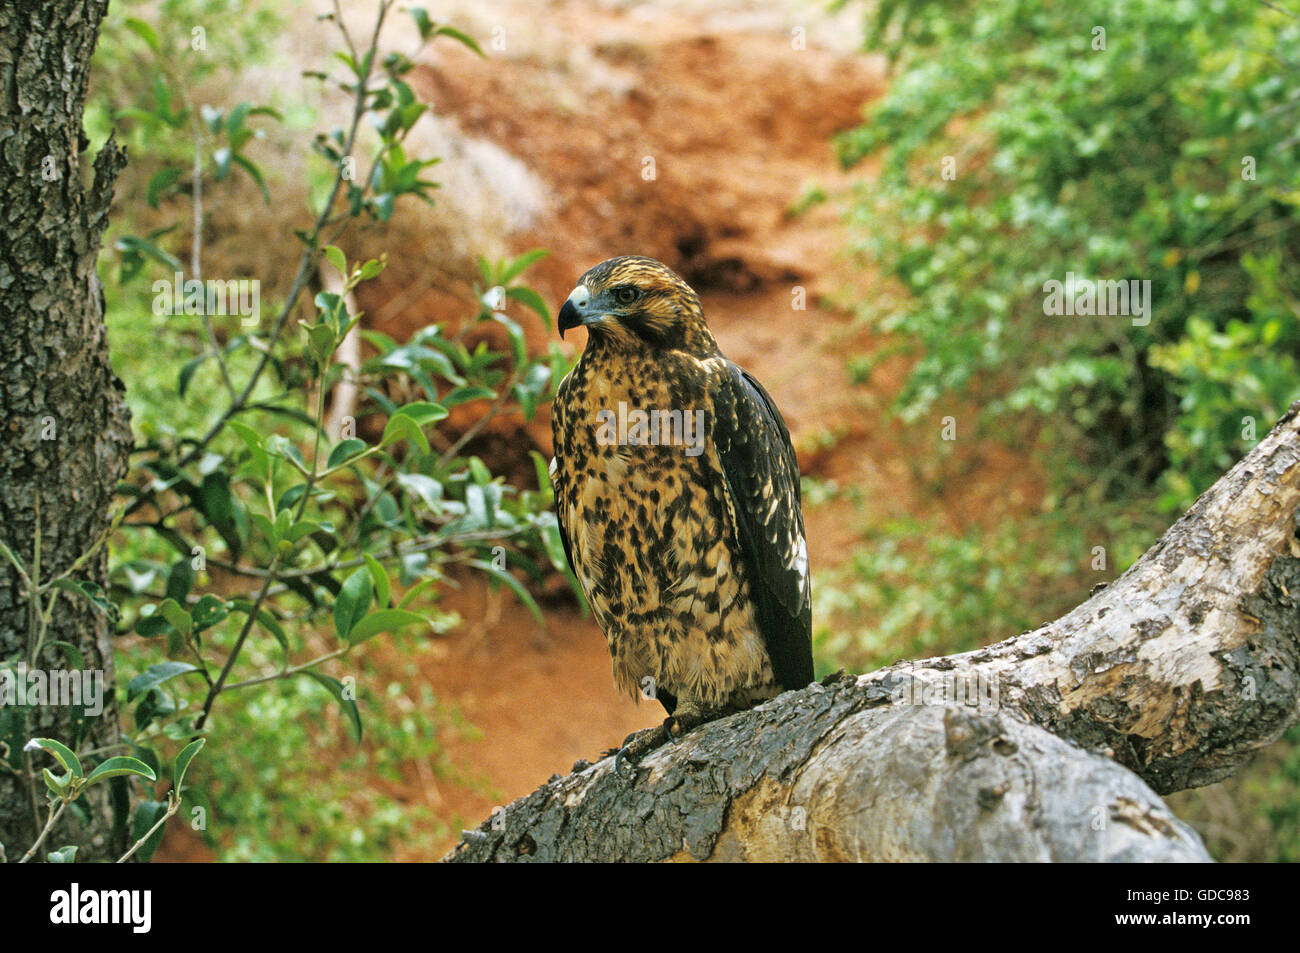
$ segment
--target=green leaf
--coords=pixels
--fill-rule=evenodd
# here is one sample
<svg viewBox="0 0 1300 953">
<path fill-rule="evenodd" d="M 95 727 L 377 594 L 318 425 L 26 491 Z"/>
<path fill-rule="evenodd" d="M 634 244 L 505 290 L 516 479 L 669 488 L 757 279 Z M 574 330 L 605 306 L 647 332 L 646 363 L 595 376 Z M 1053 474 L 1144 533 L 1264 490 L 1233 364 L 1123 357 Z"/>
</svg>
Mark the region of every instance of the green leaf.
<svg viewBox="0 0 1300 953">
<path fill-rule="evenodd" d="M 348 53 L 341 51 L 335 51 L 333 55 L 347 65 L 354 75 L 359 79 L 364 75 L 361 68 L 354 58 Z"/>
<path fill-rule="evenodd" d="M 159 38 L 155 30 L 146 22 L 137 18 L 129 17 L 123 21 L 125 27 L 145 42 L 148 47 L 155 53 L 161 53 L 161 48 Z"/>
<path fill-rule="evenodd" d="M 133 756 L 143 762 L 153 770 L 156 776 L 161 770 L 161 763 L 155 750 L 152 748 L 132 743 Z"/>
<path fill-rule="evenodd" d="M 241 154 L 235 153 L 231 157 L 233 162 L 241 167 L 245 171 L 258 187 L 262 194 L 265 203 L 270 204 L 270 194 L 262 173 L 258 166 Z"/>
<path fill-rule="evenodd" d="M 287 508 L 276 512 L 273 526 L 277 540 L 281 540 L 285 539 L 290 529 L 292 520 L 292 514 Z"/>
<path fill-rule="evenodd" d="M 445 407 L 450 408 L 470 401 L 484 399 L 493 399 L 497 396 L 495 390 L 479 385 L 472 385 L 458 388 L 440 398 L 440 403 Z"/>
<path fill-rule="evenodd" d="M 147 670 L 134 678 L 128 684 L 128 701 L 148 692 L 171 678 L 197 670 L 196 666 L 186 662 L 176 661 L 167 661 L 150 666 Z"/>
<path fill-rule="evenodd" d="M 152 208 L 157 209 L 159 205 L 159 200 L 163 192 L 171 188 L 181 177 L 184 173 L 184 169 L 177 167 L 164 167 L 151 177 L 146 188 L 146 202 Z"/>
<path fill-rule="evenodd" d="M 252 455 L 255 469 L 263 479 L 269 478 L 270 472 L 270 459 L 266 452 L 261 436 L 252 428 L 238 421 L 231 420 L 226 422 L 226 426 L 239 436 Z"/>
<path fill-rule="evenodd" d="M 570 569 L 558 524 L 553 513 L 542 513 L 538 521 L 545 550 L 553 567 L 560 572 L 566 572 Z"/>
<path fill-rule="evenodd" d="M 185 775 L 191 762 L 198 753 L 206 744 L 206 738 L 198 738 L 186 746 L 176 757 L 173 770 L 173 788 L 179 798 L 183 792 L 183 783 Z"/>
<path fill-rule="evenodd" d="M 319 366 L 324 367 L 337 346 L 339 340 L 336 328 L 325 320 L 320 323 L 308 326 L 304 324 L 309 338 L 309 350 Z"/>
<path fill-rule="evenodd" d="M 367 449 L 367 444 L 363 440 L 352 438 L 339 443 L 332 451 L 327 461 L 326 469 L 332 469 Z"/>
<path fill-rule="evenodd" d="M 191 636 L 193 629 L 193 620 L 189 612 L 184 608 L 173 598 L 168 598 L 159 604 L 158 610 L 176 630 L 186 637 Z"/>
<path fill-rule="evenodd" d="M 457 374 L 455 366 L 447 355 L 418 343 L 412 343 L 394 349 L 376 360 L 380 367 L 401 369 L 420 382 L 430 396 L 434 395 L 436 391 L 426 371 L 432 371 L 460 385 L 465 381 Z M 447 348 L 452 346 L 439 338 L 430 342 L 441 348 Z"/>
<path fill-rule="evenodd" d="M 211 354 L 205 353 L 186 362 L 181 368 L 178 375 L 178 392 L 180 397 L 184 397 L 194 374 L 198 368 Z"/>
<path fill-rule="evenodd" d="M 405 592 L 397 604 L 398 609 L 404 608 L 412 603 L 424 589 L 432 585 L 434 581 L 433 577 L 426 576 L 419 580 Z"/>
<path fill-rule="evenodd" d="M 414 444 L 426 455 L 430 452 L 428 441 L 417 423 L 411 418 L 399 412 L 389 418 L 381 438 L 380 447 L 387 446 L 403 438 L 407 439 Z"/>
<path fill-rule="evenodd" d="M 155 605 L 148 604 L 143 607 L 135 625 L 135 632 L 144 637 L 155 637 L 175 632 L 174 628 L 169 623 Z"/>
<path fill-rule="evenodd" d="M 254 513 L 249 516 L 254 524 L 273 546 L 278 545 L 279 537 L 274 524 L 265 516 L 259 513 Z"/>
<path fill-rule="evenodd" d="M 372 593 L 372 581 L 368 568 L 362 567 L 353 572 L 344 583 L 335 601 L 333 613 L 336 632 L 341 639 L 348 639 L 353 628 L 365 615 L 370 606 Z"/>
<path fill-rule="evenodd" d="M 551 322 L 549 310 L 542 296 L 531 288 L 519 286 L 506 289 L 506 296 L 523 304 L 536 312 L 549 327 Z"/>
<path fill-rule="evenodd" d="M 276 502 L 275 507 L 276 514 L 283 510 L 291 509 L 297 505 L 302 498 L 307 493 L 308 487 L 304 484 L 297 484 L 288 488 L 280 497 Z"/>
<path fill-rule="evenodd" d="M 226 122 L 226 128 L 228 135 L 233 136 L 241 130 L 250 111 L 250 105 L 246 102 L 241 102 L 232 109 L 229 117 Z"/>
<path fill-rule="evenodd" d="M 415 7 L 408 10 L 414 20 L 422 40 L 427 40 L 433 27 L 425 7 Z"/>
<path fill-rule="evenodd" d="M 309 520 L 301 520 L 292 524 L 282 536 L 290 542 L 296 543 L 305 536 L 316 532 L 322 529 L 321 524 L 315 521 Z M 283 512 L 289 512 L 285 510 Z"/>
<path fill-rule="evenodd" d="M 25 746 L 29 749 L 39 748 L 47 751 L 56 759 L 65 770 L 71 772 L 72 777 L 77 778 L 83 777 L 83 770 L 80 760 L 72 750 L 57 740 L 46 738 L 34 738 Z"/>
<path fill-rule="evenodd" d="M 372 613 L 361 620 L 352 628 L 347 637 L 350 643 L 357 644 L 378 634 L 391 631 L 408 625 L 420 623 L 428 624 L 424 617 L 403 609 L 383 609 Z"/>
<path fill-rule="evenodd" d="M 130 775 L 142 777 L 150 781 L 156 781 L 157 777 L 153 770 L 146 764 L 134 758 L 123 756 L 117 756 L 106 760 L 95 768 L 86 779 L 86 786 L 114 777 Z"/>
<path fill-rule="evenodd" d="M 170 569 L 165 587 L 165 597 L 179 603 L 184 603 L 192 589 L 195 573 L 188 557 L 184 557 L 174 562 Z"/>
<path fill-rule="evenodd" d="M 228 177 L 230 170 L 230 165 L 233 154 L 231 149 L 223 147 L 214 151 L 212 157 L 215 164 L 215 173 L 214 177 L 217 182 L 223 181 Z"/>
<path fill-rule="evenodd" d="M 137 730 L 143 730 L 156 720 L 169 717 L 177 713 L 177 707 L 159 688 L 147 692 L 137 705 L 134 714 L 134 718 Z"/>
<path fill-rule="evenodd" d="M 402 406 L 398 409 L 398 413 L 409 417 L 422 427 L 429 423 L 445 419 L 448 415 L 448 410 L 440 404 L 428 402 L 414 402 Z"/>
<path fill-rule="evenodd" d="M 536 477 L 539 491 L 549 499 L 553 500 L 553 487 L 550 479 L 549 466 L 545 459 L 535 450 L 530 450 L 530 456 L 534 464 Z"/>
<path fill-rule="evenodd" d="M 224 114 L 222 110 L 207 104 L 203 104 L 200 108 L 200 114 L 209 131 L 214 135 L 218 135 L 224 124 Z"/>
<path fill-rule="evenodd" d="M 525 338 L 521 327 L 514 321 L 500 312 L 493 312 L 491 318 L 506 328 L 511 351 L 515 366 L 521 367 L 525 364 L 527 359 Z"/>
<path fill-rule="evenodd" d="M 475 483 L 481 486 L 485 485 L 491 482 L 492 478 L 491 474 L 486 465 L 476 456 L 472 456 L 469 460 L 470 473 Z"/>
<path fill-rule="evenodd" d="M 552 369 L 548 364 L 538 363 L 531 367 L 525 375 L 523 380 L 516 384 L 514 392 L 521 405 L 526 420 L 532 421 L 542 396 L 546 391 L 551 381 Z"/>
<path fill-rule="evenodd" d="M 362 723 L 358 708 L 354 700 L 346 697 L 345 687 L 338 679 L 314 671 L 308 670 L 301 673 L 323 685 L 334 697 L 348 718 L 356 743 L 360 742 L 362 735 Z"/>
<path fill-rule="evenodd" d="M 167 814 L 167 804 L 157 801 L 147 800 L 140 803 L 133 818 L 132 829 L 132 842 L 138 841 Z M 144 843 L 134 856 L 142 862 L 149 862 L 161 842 L 165 829 L 164 824 Z"/>
<path fill-rule="evenodd" d="M 69 577 L 63 577 L 53 581 L 51 585 L 58 589 L 75 593 L 87 599 L 99 609 L 107 615 L 109 619 L 115 623 L 119 616 L 119 607 L 109 599 L 104 591 L 98 584 L 88 580 L 79 580 Z"/>
<path fill-rule="evenodd" d="M 473 482 L 465 487 L 465 498 L 466 514 L 464 528 L 472 531 L 486 528 L 491 525 L 492 521 L 488 508 L 483 486 Z"/>
<path fill-rule="evenodd" d="M 163 121 L 161 116 L 149 110 L 132 107 L 126 107 L 114 110 L 114 115 L 116 119 L 126 118 L 133 119 L 150 126 L 155 126 Z"/>
<path fill-rule="evenodd" d="M 282 650 L 287 654 L 289 650 L 287 634 L 276 617 L 265 608 L 259 608 L 257 612 L 257 622 L 276 639 Z M 253 603 L 247 599 L 240 598 L 231 601 L 231 608 L 247 615 L 252 611 Z"/>
<path fill-rule="evenodd" d="M 240 518 L 244 516 L 242 509 L 237 511 L 237 505 L 229 484 L 229 475 L 223 470 L 216 470 L 205 475 L 194 501 L 196 505 L 217 531 L 233 556 L 237 558 L 243 547 L 243 539 L 241 535 Z"/>
<path fill-rule="evenodd" d="M 337 246 L 327 245 L 324 249 L 324 254 L 329 261 L 345 280 L 348 278 L 346 256 Z"/>
<path fill-rule="evenodd" d="M 537 248 L 524 253 L 507 264 L 502 270 L 499 283 L 505 285 L 539 260 L 549 255 L 550 251 L 544 248 Z"/>
<path fill-rule="evenodd" d="M 118 250 L 125 253 L 133 253 L 148 257 L 162 264 L 171 271 L 179 270 L 181 265 L 178 259 L 161 249 L 155 244 L 149 240 L 132 235 L 121 235 L 115 240 L 114 247 Z"/>
<path fill-rule="evenodd" d="M 48 789 L 56 798 L 63 799 L 70 791 L 73 779 L 70 772 L 58 777 L 46 767 L 42 772 L 43 777 Z"/>
<path fill-rule="evenodd" d="M 381 608 L 385 608 L 389 605 L 390 599 L 391 585 L 387 574 L 381 563 L 371 555 L 367 553 L 362 553 L 373 580 L 376 597 L 376 604 Z"/>
<path fill-rule="evenodd" d="M 72 668 L 76 670 L 81 670 L 85 669 L 84 657 L 80 649 L 72 643 L 61 640 L 53 640 L 46 643 L 47 646 L 60 648 L 66 656 Z"/>
<path fill-rule="evenodd" d="M 214 626 L 227 618 L 229 611 L 227 604 L 224 600 L 212 594 L 204 594 L 197 602 L 190 613 L 193 623 L 195 633 L 201 632 Z"/>
<path fill-rule="evenodd" d="M 442 485 L 432 478 L 422 474 L 416 474 L 399 472 L 395 474 L 398 483 L 407 493 L 416 495 L 423 501 L 428 508 L 436 513 L 439 509 L 438 504 L 442 497 Z"/>
<path fill-rule="evenodd" d="M 400 580 L 403 585 L 411 585 L 417 580 L 421 579 L 429 565 L 429 555 L 424 552 L 413 552 L 402 555 L 400 562 Z M 408 598 L 404 597 L 398 608 L 407 603 Z M 425 577 L 426 581 L 430 577 Z"/>
<path fill-rule="evenodd" d="M 179 130 L 183 128 L 190 114 L 190 109 L 180 106 L 173 111 L 171 104 L 181 98 L 178 94 L 174 94 L 171 89 L 167 87 L 163 74 L 160 70 L 155 76 L 156 104 L 156 109 L 161 120 L 173 129 Z"/>
<path fill-rule="evenodd" d="M 485 54 L 474 39 L 461 31 L 449 26 L 438 27 L 434 34 L 435 36 L 444 35 L 452 38 L 458 41 L 483 58 L 487 58 Z"/>
<path fill-rule="evenodd" d="M 539 623 L 544 624 L 543 616 L 540 609 L 531 595 L 527 590 L 513 575 L 506 571 L 497 569 L 490 563 L 479 560 L 472 560 L 467 564 L 483 571 L 493 578 L 509 587 Z"/>
<path fill-rule="evenodd" d="M 79 848 L 75 845 L 69 845 L 47 853 L 46 857 L 47 863 L 74 863 L 76 853 Z"/>
</svg>

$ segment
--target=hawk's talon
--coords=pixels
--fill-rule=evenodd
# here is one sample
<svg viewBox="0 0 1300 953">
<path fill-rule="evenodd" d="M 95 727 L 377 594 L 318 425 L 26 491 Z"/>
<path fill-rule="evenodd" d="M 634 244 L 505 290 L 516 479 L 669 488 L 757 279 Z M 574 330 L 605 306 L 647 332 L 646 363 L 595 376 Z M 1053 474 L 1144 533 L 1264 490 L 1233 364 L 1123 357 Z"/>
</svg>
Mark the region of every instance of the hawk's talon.
<svg viewBox="0 0 1300 953">
<path fill-rule="evenodd" d="M 623 769 L 624 760 L 628 749 L 624 747 L 619 749 L 615 755 L 614 772 L 617 776 L 625 780 L 634 781 L 636 776 L 635 766 L 630 776 Z"/>
<path fill-rule="evenodd" d="M 670 716 L 666 718 L 663 724 L 663 728 L 668 742 L 675 744 L 680 742 L 681 734 L 674 734 L 673 726 L 676 722 L 675 718 Z"/>
<path fill-rule="evenodd" d="M 637 761 L 646 754 L 663 744 L 666 736 L 670 737 L 665 726 L 654 726 L 654 727 L 640 730 L 629 734 L 615 755 L 614 771 L 619 776 L 627 780 L 636 780 L 635 765 L 630 775 L 624 771 L 624 765 L 632 761 Z"/>
</svg>

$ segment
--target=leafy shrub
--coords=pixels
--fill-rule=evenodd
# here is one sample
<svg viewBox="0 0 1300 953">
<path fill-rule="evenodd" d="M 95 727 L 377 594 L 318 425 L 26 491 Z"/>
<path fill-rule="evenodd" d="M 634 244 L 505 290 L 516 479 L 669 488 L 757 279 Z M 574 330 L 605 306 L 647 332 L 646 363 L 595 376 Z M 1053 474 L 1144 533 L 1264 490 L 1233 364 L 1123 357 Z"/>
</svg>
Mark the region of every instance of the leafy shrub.
<svg viewBox="0 0 1300 953">
<path fill-rule="evenodd" d="M 1253 417 L 1260 436 L 1300 391 L 1295 369 L 1300 244 L 1295 233 L 1300 144 L 1294 135 L 1294 78 L 1279 66 L 1300 56 L 1300 23 L 1254 0 L 1141 0 L 1100 10 L 1073 4 L 1024 0 L 999 5 L 911 2 L 881 4 L 869 26 L 868 44 L 884 44 L 895 56 L 896 76 L 865 124 L 838 139 L 845 164 L 879 153 L 884 163 L 878 190 L 863 188 L 853 212 L 862 251 L 874 257 L 908 294 L 863 306 L 866 314 L 911 346 L 918 359 L 896 405 L 906 419 L 917 420 L 954 392 L 976 398 L 990 420 L 1032 413 L 1046 420 L 1042 433 L 1049 456 L 1107 465 L 1119 460 L 1139 488 L 1163 477 L 1169 509 L 1183 507 L 1253 443 L 1241 437 L 1242 417 Z M 1088 279 L 1150 281 L 1149 324 L 1139 317 L 1046 315 L 1045 283 L 1071 273 Z"/>
<path fill-rule="evenodd" d="M 294 233 L 302 248 L 291 290 L 262 316 L 213 310 L 209 288 L 176 284 L 177 243 L 198 213 L 144 235 L 115 229 L 116 273 L 106 284 L 116 363 L 131 390 L 140 441 L 124 483 L 108 594 L 71 576 L 35 588 L 33 600 L 62 589 L 95 602 L 116 620 L 125 717 L 120 752 L 95 752 L 85 768 L 56 738 L 42 742 L 65 774 L 47 774 L 51 827 L 89 783 L 114 782 L 119 823 L 132 823 L 139 860 L 154 854 L 166 820 L 181 810 L 230 859 L 383 859 L 398 845 L 425 850 L 446 831 L 446 820 L 350 782 L 363 770 L 396 780 L 400 764 L 423 764 L 444 776 L 455 771 L 440 753 L 439 734 L 465 726 L 429 692 L 367 662 L 362 644 L 386 632 L 408 653 L 416 633 L 437 635 L 458 620 L 436 602 L 450 571 L 477 571 L 511 590 L 541 619 L 525 581 L 567 571 L 544 462 L 534 453 L 536 490 L 509 485 L 466 449 L 489 421 L 506 412 L 528 420 L 550 399 L 566 365 L 558 348 L 531 357 L 515 315 L 526 308 L 548 323 L 546 304 L 520 277 L 544 252 L 480 266 L 481 282 L 457 329 L 430 324 L 405 343 L 365 331 L 370 353 L 357 369 L 340 362 L 339 347 L 361 318 L 349 311 L 349 291 L 383 271 L 385 260 L 350 261 L 331 241 L 354 221 L 386 222 L 400 200 L 433 200 L 426 170 L 438 160 L 407 157 L 402 142 L 426 109 L 403 78 L 413 67 L 410 56 L 355 47 L 344 32 L 343 75 L 315 74 L 353 97 L 350 126 L 316 136 L 312 150 L 328 164 L 312 227 Z M 269 200 L 266 176 L 248 146 L 282 114 L 268 105 L 198 103 L 192 86 L 220 63 L 232 70 L 261 51 L 265 17 L 225 38 L 231 44 L 219 59 L 174 57 L 190 24 L 227 5 L 211 0 L 168 0 L 157 23 L 129 18 L 108 28 L 100 56 L 128 78 L 95 99 L 90 125 L 114 125 L 151 169 L 145 201 L 156 209 L 220 199 L 222 184 L 244 175 Z M 336 433 L 325 432 L 325 398 L 345 376 L 358 386 L 361 402 Z M 409 12 L 424 43 L 446 36 L 480 53 L 473 39 L 413 8 Z M 341 291 L 320 291 L 296 321 L 308 286 L 321 268 L 336 271 Z M 337 771 L 319 758 L 346 731 L 358 748 Z M 458 437 L 434 427 L 461 404 L 478 410 Z M 184 789 L 179 782 L 197 751 L 211 740 Z M 173 784 L 165 803 L 139 781 Z M 480 339 L 489 325 L 507 345 L 502 351 Z M 189 237 L 195 269 L 201 244 L 201 221 Z M 138 805 L 130 812 L 127 777 L 136 778 Z M 169 773 L 160 753 L 180 750 Z"/>
<path fill-rule="evenodd" d="M 879 665 L 901 655 L 957 651 L 1012 634 L 1078 602 L 1088 582 L 1083 555 L 1100 542 L 1109 552 L 1113 571 L 1121 571 L 1156 538 L 1155 511 L 1179 512 L 1256 443 L 1300 392 L 1300 234 L 1296 232 L 1300 160 L 1294 63 L 1300 60 L 1300 20 L 1257 0 L 1141 0 L 1104 6 L 1022 0 L 1001 4 L 899 0 L 870 6 L 865 46 L 887 52 L 896 75 L 863 124 L 836 142 L 846 166 L 873 155 L 883 161 L 880 181 L 859 189 L 850 215 L 860 254 L 877 263 L 903 293 L 863 303 L 859 310 L 915 359 L 893 409 L 907 421 L 929 419 L 951 403 L 979 406 L 983 431 L 1030 435 L 1053 484 L 1040 514 L 1017 514 L 991 533 L 952 537 L 923 526 L 883 526 L 821 590 L 822 618 L 846 620 L 842 634 L 819 630 L 825 650 L 853 665 Z M 1226 784 L 1218 799 L 1246 805 L 1266 832 L 1253 847 L 1239 849 L 1240 832 L 1224 831 L 1211 798 L 1192 791 L 1178 798 L 1179 811 L 1197 818 L 1217 854 L 1256 860 L 1297 857 L 1296 729 L 1269 756 Z M 1047 314 L 1047 282 L 1072 274 L 1089 279 L 1150 281 L 1149 317 Z M 870 375 L 879 356 L 849 361 L 856 376 Z M 921 537 L 920 547 L 900 544 L 896 535 Z"/>
</svg>

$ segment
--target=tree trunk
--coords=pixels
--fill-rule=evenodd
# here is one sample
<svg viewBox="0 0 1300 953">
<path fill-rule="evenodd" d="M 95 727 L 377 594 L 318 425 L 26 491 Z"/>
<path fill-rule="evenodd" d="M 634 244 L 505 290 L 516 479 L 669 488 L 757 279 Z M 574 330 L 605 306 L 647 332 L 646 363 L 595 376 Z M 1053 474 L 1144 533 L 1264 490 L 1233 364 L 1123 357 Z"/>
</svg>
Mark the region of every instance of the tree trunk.
<svg viewBox="0 0 1300 953">
<path fill-rule="evenodd" d="M 94 269 L 116 178 L 126 157 L 111 139 L 95 158 L 93 181 L 87 188 L 79 156 L 86 144 L 82 122 L 90 61 L 107 0 L 28 3 L 0 0 L 0 315 L 5 331 L 0 356 L 0 538 L 42 583 L 67 570 L 105 530 L 117 482 L 125 473 L 132 438 L 122 385 L 110 369 L 103 318 L 103 295 Z M 118 739 L 109 620 L 84 597 L 60 591 L 39 657 L 33 657 L 32 601 L 16 568 L 0 556 L 0 662 L 21 661 L 38 670 L 77 669 L 70 652 L 50 642 L 66 642 L 81 653 L 83 669 L 103 672 L 104 711 L 78 728 L 82 709 L 51 704 L 0 707 L 0 757 L 12 770 L 0 770 L 0 840 L 12 861 L 27 851 L 44 821 L 45 788 L 39 772 L 49 758 L 22 752 L 25 740 L 34 736 L 50 736 L 80 751 L 111 745 Z M 105 859 L 124 850 L 125 831 L 110 833 L 109 785 L 95 785 L 77 802 L 89 809 L 89 824 L 66 812 L 45 848 L 79 845 L 78 860 Z M 74 578 L 106 586 L 107 555 L 102 547 Z"/>
<path fill-rule="evenodd" d="M 972 653 L 898 664 L 866 676 L 834 678 L 698 729 L 643 760 L 634 783 L 613 775 L 611 759 L 576 770 L 492 815 L 445 859 L 454 861 L 739 859 L 966 860 L 1209 860 L 1199 840 L 1155 795 L 1220 781 L 1296 721 L 1300 711 L 1300 411 L 1298 401 L 1260 444 L 1207 492 L 1120 578 L 1056 622 Z"/>
</svg>

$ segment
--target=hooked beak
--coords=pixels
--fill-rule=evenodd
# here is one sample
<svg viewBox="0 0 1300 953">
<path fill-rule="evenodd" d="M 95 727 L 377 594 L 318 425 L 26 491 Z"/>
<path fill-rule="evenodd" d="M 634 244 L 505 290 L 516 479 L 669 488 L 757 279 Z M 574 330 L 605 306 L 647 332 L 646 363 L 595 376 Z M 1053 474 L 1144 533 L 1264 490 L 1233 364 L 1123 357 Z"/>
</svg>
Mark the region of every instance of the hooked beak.
<svg viewBox="0 0 1300 953">
<path fill-rule="evenodd" d="M 587 288 L 580 284 L 573 290 L 560 310 L 557 319 L 558 330 L 562 339 L 567 329 L 588 324 L 599 316 L 589 314 L 588 310 L 591 300 L 591 295 Z"/>
</svg>

